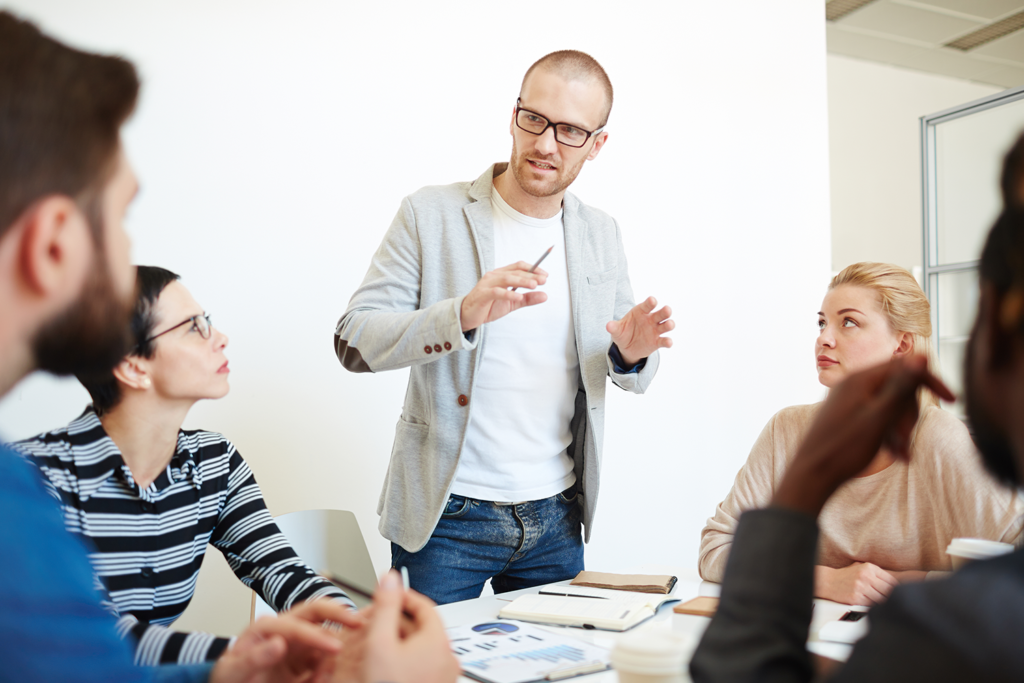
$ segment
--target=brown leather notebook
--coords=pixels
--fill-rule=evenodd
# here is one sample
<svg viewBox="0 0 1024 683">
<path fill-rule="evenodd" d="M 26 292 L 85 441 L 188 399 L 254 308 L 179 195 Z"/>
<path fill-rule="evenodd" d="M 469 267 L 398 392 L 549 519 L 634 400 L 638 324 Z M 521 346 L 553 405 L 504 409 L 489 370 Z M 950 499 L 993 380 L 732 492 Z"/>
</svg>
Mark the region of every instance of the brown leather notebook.
<svg viewBox="0 0 1024 683">
<path fill-rule="evenodd" d="M 673 613 L 710 617 L 714 615 L 717 609 L 719 602 L 719 598 L 713 597 L 701 596 L 680 604 L 673 606 Z"/>
<path fill-rule="evenodd" d="M 581 571 L 574 579 L 570 585 L 645 593 L 666 594 L 670 593 L 677 581 L 676 576 L 662 575 L 632 575 L 596 572 L 590 571 Z"/>
</svg>

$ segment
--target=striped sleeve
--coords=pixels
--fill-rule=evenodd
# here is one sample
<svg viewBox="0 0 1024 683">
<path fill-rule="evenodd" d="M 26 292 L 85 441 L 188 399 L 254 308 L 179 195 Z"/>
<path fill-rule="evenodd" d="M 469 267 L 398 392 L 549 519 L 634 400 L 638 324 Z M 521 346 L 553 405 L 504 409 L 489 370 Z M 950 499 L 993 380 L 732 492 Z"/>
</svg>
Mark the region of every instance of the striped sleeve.
<svg viewBox="0 0 1024 683">
<path fill-rule="evenodd" d="M 356 607 L 345 593 L 315 573 L 313 569 L 299 558 L 270 515 L 256 480 L 247 464 L 232 446 L 228 491 L 210 542 L 223 553 L 233 571 L 245 585 L 249 586 L 277 611 L 283 611 L 307 600 L 323 598 L 333 599 L 352 607 Z"/>
</svg>

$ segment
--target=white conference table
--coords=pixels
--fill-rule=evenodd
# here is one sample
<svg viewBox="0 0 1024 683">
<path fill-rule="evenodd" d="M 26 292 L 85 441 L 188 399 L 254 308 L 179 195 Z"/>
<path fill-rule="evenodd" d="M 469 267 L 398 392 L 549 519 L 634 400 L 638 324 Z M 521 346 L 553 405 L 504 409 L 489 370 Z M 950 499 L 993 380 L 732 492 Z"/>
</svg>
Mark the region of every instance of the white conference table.
<svg viewBox="0 0 1024 683">
<path fill-rule="evenodd" d="M 611 650 L 618 639 L 630 634 L 663 631 L 683 636 L 695 648 L 711 618 L 688 615 L 673 614 L 672 609 L 676 601 L 662 606 L 654 617 L 626 632 L 597 631 L 555 626 L 537 625 L 555 632 L 572 636 Z M 521 595 L 539 592 L 541 586 L 497 595 L 491 595 L 441 606 L 438 609 L 447 628 L 497 620 L 498 612 L 511 601 Z M 843 662 L 848 658 L 852 646 L 818 640 L 818 633 L 823 625 L 836 619 L 851 610 L 850 606 L 824 600 L 816 600 L 808 642 L 808 651 Z M 673 597 L 683 601 L 700 596 L 715 596 L 719 594 L 720 585 L 695 578 L 682 579 L 693 572 L 657 566 L 645 566 L 624 573 L 649 574 L 668 574 L 680 577 L 672 592 Z M 617 682 L 618 676 L 614 669 L 586 676 L 587 681 L 606 683 Z M 568 585 L 568 580 L 549 585 Z M 460 677 L 460 681 L 471 682 L 472 678 Z"/>
</svg>

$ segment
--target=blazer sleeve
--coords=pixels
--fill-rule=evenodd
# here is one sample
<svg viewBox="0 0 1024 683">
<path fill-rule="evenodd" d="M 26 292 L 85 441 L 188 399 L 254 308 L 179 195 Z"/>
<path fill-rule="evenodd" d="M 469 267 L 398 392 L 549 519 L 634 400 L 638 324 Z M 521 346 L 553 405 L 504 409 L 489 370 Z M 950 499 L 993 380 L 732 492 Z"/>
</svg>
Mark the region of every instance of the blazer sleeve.
<svg viewBox="0 0 1024 683">
<path fill-rule="evenodd" d="M 344 367 L 352 372 L 372 372 L 397 369 L 435 361 L 447 354 L 463 349 L 475 349 L 475 334 L 468 338 L 462 333 L 460 315 L 463 296 L 441 300 L 425 308 L 420 309 L 420 285 L 424 260 L 413 207 L 407 196 L 372 259 L 362 283 L 352 297 L 336 328 L 334 342 L 336 354 Z M 439 340 L 451 346 L 438 352 L 426 353 L 424 348 L 436 346 Z"/>
<path fill-rule="evenodd" d="M 649 356 L 641 369 L 637 372 L 620 373 L 616 371 L 615 365 L 610 355 L 606 353 L 608 373 L 613 383 L 620 388 L 633 393 L 641 394 L 645 392 L 657 371 L 660 361 L 660 354 L 657 350 Z M 619 320 L 627 314 L 635 304 L 628 273 L 628 266 L 617 221 L 613 219 L 617 252 L 617 264 L 616 271 L 617 275 L 616 294 L 614 313 L 615 320 Z"/>
<path fill-rule="evenodd" d="M 732 488 L 724 500 L 717 506 L 714 516 L 709 518 L 701 534 L 699 557 L 699 572 L 702 578 L 709 581 L 722 582 L 728 557 L 733 541 L 739 518 L 744 511 L 767 507 L 771 503 L 774 486 L 774 462 L 776 414 L 764 428 L 753 446 L 746 462 L 737 474 Z"/>
</svg>

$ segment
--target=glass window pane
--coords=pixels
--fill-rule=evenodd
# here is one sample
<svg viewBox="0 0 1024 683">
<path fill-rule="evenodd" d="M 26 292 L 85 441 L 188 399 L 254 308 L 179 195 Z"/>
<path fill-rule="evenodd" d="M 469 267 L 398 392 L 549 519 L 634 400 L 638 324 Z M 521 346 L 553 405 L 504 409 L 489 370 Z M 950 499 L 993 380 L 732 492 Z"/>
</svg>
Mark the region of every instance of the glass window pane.
<svg viewBox="0 0 1024 683">
<path fill-rule="evenodd" d="M 931 275 L 931 301 L 933 308 L 933 336 L 936 342 L 940 376 L 959 397 L 962 393 L 963 360 L 967 342 L 976 315 L 979 293 L 978 270 L 971 270 Z M 963 416 L 963 402 L 959 399 L 955 404 L 945 406 L 959 416 Z"/>
<path fill-rule="evenodd" d="M 1003 157 L 1024 127 L 1024 99 L 1009 103 L 935 125 L 935 161 L 938 261 L 935 265 L 973 261 L 979 259 L 983 241 L 1000 210 L 999 175 Z"/>
</svg>

